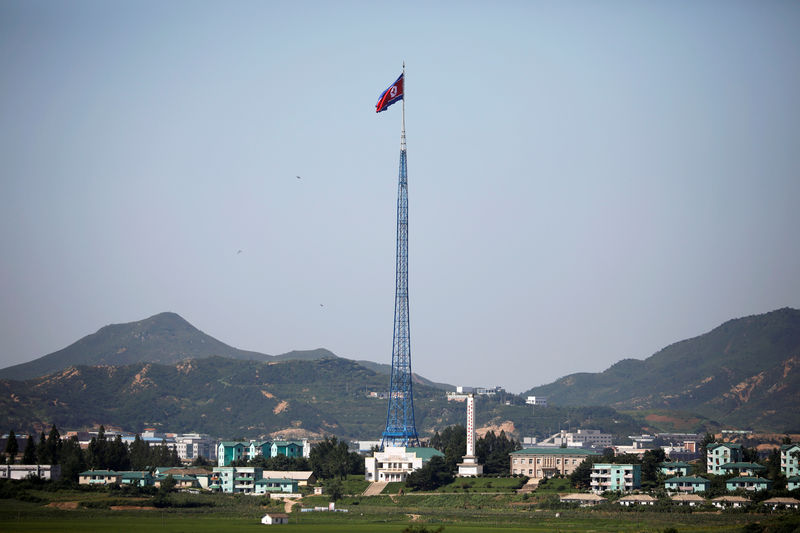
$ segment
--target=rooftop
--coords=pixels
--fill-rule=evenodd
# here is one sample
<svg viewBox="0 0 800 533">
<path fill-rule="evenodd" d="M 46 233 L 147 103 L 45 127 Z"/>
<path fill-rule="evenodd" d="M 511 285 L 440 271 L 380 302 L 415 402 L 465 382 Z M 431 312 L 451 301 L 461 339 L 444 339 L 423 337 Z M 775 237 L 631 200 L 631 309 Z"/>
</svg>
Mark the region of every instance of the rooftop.
<svg viewBox="0 0 800 533">
<path fill-rule="evenodd" d="M 592 456 L 600 455 L 597 451 L 584 449 L 570 448 L 551 447 L 549 448 L 528 448 L 512 452 L 510 453 L 513 455 L 569 455 Z"/>
</svg>

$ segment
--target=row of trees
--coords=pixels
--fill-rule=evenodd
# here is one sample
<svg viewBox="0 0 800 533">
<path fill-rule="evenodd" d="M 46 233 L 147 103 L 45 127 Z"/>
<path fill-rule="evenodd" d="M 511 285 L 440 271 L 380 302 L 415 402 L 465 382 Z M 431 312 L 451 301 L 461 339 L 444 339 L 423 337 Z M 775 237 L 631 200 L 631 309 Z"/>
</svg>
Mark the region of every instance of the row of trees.
<svg viewBox="0 0 800 533">
<path fill-rule="evenodd" d="M 37 443 L 29 436 L 22 458 L 22 464 L 40 464 L 61 465 L 61 478 L 70 481 L 77 481 L 79 473 L 89 469 L 130 470 L 145 470 L 160 466 L 179 466 L 181 462 L 175 449 L 170 449 L 163 440 L 160 446 L 151 446 L 137 434 L 134 441 L 130 446 L 124 443 L 119 436 L 112 440 L 107 439 L 103 425 L 99 429 L 97 437 L 93 437 L 86 450 L 82 450 L 76 436 L 63 440 L 57 428 L 54 424 L 47 435 L 43 431 Z M 6 452 L 9 462 L 13 462 L 18 452 L 16 437 L 11 430 L 6 446 Z M 197 462 L 203 462 L 201 457 Z"/>
</svg>

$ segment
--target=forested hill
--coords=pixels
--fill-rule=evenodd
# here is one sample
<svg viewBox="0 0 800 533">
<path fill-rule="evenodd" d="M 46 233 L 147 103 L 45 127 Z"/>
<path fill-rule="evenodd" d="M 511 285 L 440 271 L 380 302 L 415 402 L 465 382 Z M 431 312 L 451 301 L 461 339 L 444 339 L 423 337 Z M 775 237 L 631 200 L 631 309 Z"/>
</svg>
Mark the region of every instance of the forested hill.
<svg viewBox="0 0 800 533">
<path fill-rule="evenodd" d="M 136 432 L 152 427 L 175 432 L 201 432 L 228 439 L 265 437 L 314 438 L 330 434 L 349 439 L 379 439 L 386 422 L 387 399 L 369 396 L 369 392 L 386 393 L 389 379 L 348 359 L 332 358 L 264 362 L 213 357 L 183 361 L 170 365 L 143 363 L 120 366 L 74 366 L 50 375 L 25 381 L 0 380 L 0 427 L 11 428 L 19 434 L 48 430 L 51 424 L 70 429 L 95 428 L 102 424 Z M 642 430 L 631 417 L 607 408 L 550 408 L 533 412 L 519 397 L 498 395 L 479 399 L 476 406 L 477 427 L 508 432 L 518 438 L 523 435 L 548 435 L 565 423 L 576 426 L 589 425 L 625 436 Z M 466 416 L 464 402 L 448 402 L 441 390 L 418 383 L 414 387 L 416 428 L 423 437 L 454 424 L 463 424 Z"/>
<path fill-rule="evenodd" d="M 675 409 L 696 412 L 722 423 L 757 429 L 765 428 L 800 431 L 800 412 L 796 408 L 800 403 L 800 310 L 785 308 L 768 313 L 731 320 L 703 335 L 673 344 L 644 360 L 625 359 L 601 373 L 580 373 L 569 375 L 550 384 L 531 389 L 527 394 L 547 396 L 551 403 L 562 405 L 609 405 L 618 409 Z"/>
</svg>

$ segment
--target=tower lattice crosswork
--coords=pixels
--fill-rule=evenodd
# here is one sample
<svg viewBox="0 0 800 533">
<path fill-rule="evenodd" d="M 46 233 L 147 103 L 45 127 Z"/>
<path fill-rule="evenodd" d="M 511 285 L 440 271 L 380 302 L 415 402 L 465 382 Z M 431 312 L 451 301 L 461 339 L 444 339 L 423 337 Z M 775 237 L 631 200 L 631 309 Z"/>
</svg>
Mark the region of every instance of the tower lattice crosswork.
<svg viewBox="0 0 800 533">
<path fill-rule="evenodd" d="M 415 425 L 413 399 L 410 342 L 408 273 L 408 200 L 405 132 L 403 117 L 403 126 L 401 136 L 401 143 L 397 208 L 396 294 L 395 301 L 393 347 L 388 409 L 386 427 L 382 435 L 381 449 L 387 446 L 419 446 L 419 439 Z"/>
</svg>

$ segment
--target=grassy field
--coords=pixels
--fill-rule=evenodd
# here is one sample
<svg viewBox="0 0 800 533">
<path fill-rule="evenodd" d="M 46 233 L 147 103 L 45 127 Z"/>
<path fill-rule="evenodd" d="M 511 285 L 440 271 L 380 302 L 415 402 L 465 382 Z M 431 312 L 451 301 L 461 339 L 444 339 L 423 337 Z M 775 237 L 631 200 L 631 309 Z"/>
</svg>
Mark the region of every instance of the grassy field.
<svg viewBox="0 0 800 533">
<path fill-rule="evenodd" d="M 347 513 L 312 512 L 300 513 L 297 505 L 290 517 L 290 524 L 280 528 L 297 532 L 401 532 L 408 524 L 424 524 L 433 529 L 443 524 L 446 533 L 467 533 L 492 531 L 513 532 L 661 532 L 670 527 L 682 532 L 721 532 L 740 531 L 747 523 L 782 520 L 791 522 L 800 529 L 800 512 L 778 516 L 740 513 L 693 512 L 616 509 L 592 510 L 568 508 L 542 509 L 537 505 L 538 498 L 509 494 L 471 493 L 382 495 L 375 497 L 345 497 L 336 507 L 347 509 Z M 117 533 L 167 531 L 171 532 L 264 531 L 259 519 L 266 511 L 281 512 L 284 505 L 263 498 L 239 495 L 173 494 L 169 496 L 171 504 L 181 506 L 144 510 L 112 510 L 112 505 L 151 507 L 154 498 L 147 496 L 127 495 L 119 491 L 91 491 L 73 490 L 51 491 L 30 489 L 0 500 L 0 532 L 40 532 L 59 531 L 72 532 L 101 531 Z M 304 497 L 302 507 L 328 504 L 325 496 Z"/>
</svg>

